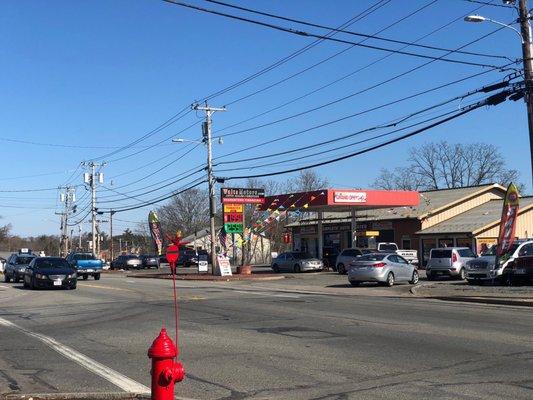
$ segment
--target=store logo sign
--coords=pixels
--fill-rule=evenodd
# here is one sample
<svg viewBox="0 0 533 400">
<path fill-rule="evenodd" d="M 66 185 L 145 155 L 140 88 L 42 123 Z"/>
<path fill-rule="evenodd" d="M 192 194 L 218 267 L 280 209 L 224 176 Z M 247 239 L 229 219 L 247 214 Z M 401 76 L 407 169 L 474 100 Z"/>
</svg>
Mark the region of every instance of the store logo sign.
<svg viewBox="0 0 533 400">
<path fill-rule="evenodd" d="M 344 192 L 334 192 L 334 203 L 366 203 L 367 201 L 367 193 L 365 192 L 348 192 L 342 191 Z"/>
</svg>

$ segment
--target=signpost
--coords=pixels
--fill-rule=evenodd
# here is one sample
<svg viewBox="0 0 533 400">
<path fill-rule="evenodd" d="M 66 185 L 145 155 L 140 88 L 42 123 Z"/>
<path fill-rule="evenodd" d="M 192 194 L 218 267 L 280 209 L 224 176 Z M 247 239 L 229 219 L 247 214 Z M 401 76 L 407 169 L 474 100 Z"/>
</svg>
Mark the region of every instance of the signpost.
<svg viewBox="0 0 533 400">
<path fill-rule="evenodd" d="M 224 204 L 223 209 L 223 220 L 225 232 L 233 234 L 238 233 L 242 233 L 244 226 L 244 204 L 233 204 Z"/>
</svg>

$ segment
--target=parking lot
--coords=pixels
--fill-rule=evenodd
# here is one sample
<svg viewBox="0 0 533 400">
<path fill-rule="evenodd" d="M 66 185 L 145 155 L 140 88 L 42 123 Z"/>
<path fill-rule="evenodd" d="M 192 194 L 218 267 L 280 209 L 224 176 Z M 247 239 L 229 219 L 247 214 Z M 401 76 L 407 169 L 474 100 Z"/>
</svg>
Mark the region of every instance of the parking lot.
<svg viewBox="0 0 533 400">
<path fill-rule="evenodd" d="M 411 284 L 386 288 L 370 284 L 355 288 L 348 284 L 346 277 L 330 272 L 287 274 L 283 280 L 219 282 L 178 281 L 181 359 L 187 371 L 187 378 L 177 386 L 176 394 L 185 398 L 208 399 L 283 398 L 306 399 L 361 398 L 506 398 L 528 399 L 533 395 L 533 381 L 529 372 L 533 343 L 530 336 L 533 319 L 529 307 L 466 303 L 418 297 Z M 80 281 L 75 291 L 22 290 L 22 284 L 4 284 L 0 285 L 2 350 L 0 354 L 0 393 L 115 393 L 147 390 L 150 384 L 148 348 L 163 324 L 173 333 L 173 306 L 170 280 L 134 278 L 146 271 L 116 272 L 103 274 L 101 281 Z M 458 281 L 427 282 L 423 279 L 416 287 L 422 290 L 426 285 L 458 287 Z M 65 356 L 65 348 L 77 356 Z"/>
</svg>

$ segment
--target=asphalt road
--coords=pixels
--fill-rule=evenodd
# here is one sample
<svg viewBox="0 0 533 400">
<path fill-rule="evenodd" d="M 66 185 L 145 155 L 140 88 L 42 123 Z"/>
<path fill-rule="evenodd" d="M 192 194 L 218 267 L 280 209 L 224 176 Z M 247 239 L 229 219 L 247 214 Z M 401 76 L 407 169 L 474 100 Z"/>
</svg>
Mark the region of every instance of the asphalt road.
<svg viewBox="0 0 533 400">
<path fill-rule="evenodd" d="M 306 274 L 282 281 L 254 282 L 179 282 L 180 358 L 187 371 L 187 380 L 177 385 L 176 395 L 196 399 L 417 399 L 529 399 L 533 398 L 533 316 L 530 308 L 454 303 L 407 297 L 408 285 L 390 289 L 373 287 L 351 288 L 346 285 L 345 277 L 329 274 Z M 173 333 L 173 309 L 171 281 L 131 278 L 118 274 L 103 276 L 101 281 L 80 281 L 76 291 L 30 291 L 13 284 L 0 284 L 0 393 L 113 392 L 150 385 L 150 365 L 146 351 L 164 323 Z"/>
</svg>

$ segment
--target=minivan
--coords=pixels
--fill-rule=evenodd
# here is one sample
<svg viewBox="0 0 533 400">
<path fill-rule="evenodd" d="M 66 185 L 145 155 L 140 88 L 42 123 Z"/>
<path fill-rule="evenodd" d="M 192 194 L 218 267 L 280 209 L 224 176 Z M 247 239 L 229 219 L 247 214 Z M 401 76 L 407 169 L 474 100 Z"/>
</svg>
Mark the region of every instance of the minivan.
<svg viewBox="0 0 533 400">
<path fill-rule="evenodd" d="M 430 257 L 426 267 L 427 280 L 432 280 L 439 276 L 455 277 L 464 280 L 466 276 L 466 263 L 476 258 L 475 254 L 469 247 L 448 247 L 444 248 L 435 248 L 430 250 Z"/>
</svg>

